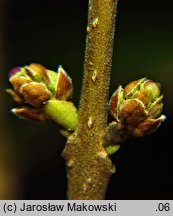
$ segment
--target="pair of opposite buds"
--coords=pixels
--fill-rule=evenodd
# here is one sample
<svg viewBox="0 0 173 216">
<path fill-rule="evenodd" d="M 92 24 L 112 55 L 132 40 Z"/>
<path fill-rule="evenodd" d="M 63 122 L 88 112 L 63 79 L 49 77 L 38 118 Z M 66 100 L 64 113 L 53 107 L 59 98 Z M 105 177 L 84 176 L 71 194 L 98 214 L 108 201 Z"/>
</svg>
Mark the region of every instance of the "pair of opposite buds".
<svg viewBox="0 0 173 216">
<path fill-rule="evenodd" d="M 22 105 L 24 107 L 11 110 L 18 116 L 29 119 L 43 121 L 47 119 L 52 119 L 59 123 L 63 127 L 72 131 L 74 131 L 77 125 L 77 110 L 73 103 L 69 101 L 71 98 L 73 90 L 72 80 L 61 66 L 58 69 L 57 73 L 46 68 L 39 64 L 32 64 L 28 66 L 15 68 L 11 71 L 9 80 L 13 86 L 13 89 L 8 89 L 7 92 L 11 94 L 16 102 Z M 124 89 L 120 85 L 119 87 L 112 96 L 109 103 L 109 109 L 111 114 L 115 120 L 108 125 L 106 134 L 105 135 L 105 141 L 108 145 L 112 142 L 121 143 L 130 136 L 134 136 L 139 137 L 153 133 L 165 119 L 165 116 L 161 114 L 163 107 L 162 98 L 163 100 L 163 95 L 161 95 L 161 88 L 159 83 L 144 78 L 127 84 Z"/>
</svg>

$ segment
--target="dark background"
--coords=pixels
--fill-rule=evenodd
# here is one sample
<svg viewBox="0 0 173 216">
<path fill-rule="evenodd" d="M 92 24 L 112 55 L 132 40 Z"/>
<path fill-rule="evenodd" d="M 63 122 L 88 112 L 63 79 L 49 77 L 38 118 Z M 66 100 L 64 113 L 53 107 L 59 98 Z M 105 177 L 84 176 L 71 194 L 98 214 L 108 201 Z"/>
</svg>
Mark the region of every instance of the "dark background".
<svg viewBox="0 0 173 216">
<path fill-rule="evenodd" d="M 4 12 L 3 21 L 0 26 L 1 36 L 1 56 L 0 74 L 1 84 L 0 89 L 2 97 L 1 102 L 1 114 L 0 135 L 6 134 L 11 143 L 9 148 L 12 156 L 6 158 L 12 165 L 18 179 L 18 189 L 16 193 L 16 198 L 21 199 L 66 199 L 66 192 L 67 184 L 65 163 L 61 155 L 66 140 L 59 134 L 57 125 L 51 122 L 42 123 L 31 122 L 18 119 L 10 113 L 10 109 L 16 105 L 9 96 L 4 92 L 4 88 L 10 87 L 8 80 L 8 71 L 15 66 L 29 64 L 33 62 L 38 62 L 50 69 L 55 70 L 60 63 L 73 79 L 75 91 L 74 100 L 77 106 L 79 100 L 83 70 L 88 4 L 88 0 L 31 0 L 27 1 L 17 0 L 4 0 L 1 5 L 1 13 Z M 173 155 L 171 138 L 173 127 L 173 33 L 173 1 L 140 0 L 119 0 L 114 47 L 113 63 L 111 79 L 110 96 L 120 83 L 124 85 L 133 80 L 145 77 L 156 80 L 161 83 L 164 96 L 164 113 L 167 117 L 166 122 L 152 135 L 140 139 L 130 138 L 112 158 L 117 168 L 117 173 L 112 176 L 107 194 L 106 199 L 173 199 L 172 191 Z"/>
</svg>

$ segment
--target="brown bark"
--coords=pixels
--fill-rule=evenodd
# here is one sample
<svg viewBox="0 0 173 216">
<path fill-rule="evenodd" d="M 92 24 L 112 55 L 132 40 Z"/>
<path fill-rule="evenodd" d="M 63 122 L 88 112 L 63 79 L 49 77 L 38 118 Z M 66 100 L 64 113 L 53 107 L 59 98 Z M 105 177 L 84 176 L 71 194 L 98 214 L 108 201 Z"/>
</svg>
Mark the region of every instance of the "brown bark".
<svg viewBox="0 0 173 216">
<path fill-rule="evenodd" d="M 107 126 L 107 104 L 112 56 L 115 20 L 117 0 L 89 0 L 89 11 L 87 33 L 85 60 L 84 71 L 84 79 L 80 104 L 78 125 L 75 133 L 69 137 L 66 147 L 64 151 L 64 156 L 67 162 L 68 172 L 68 199 L 104 199 L 105 194 L 111 173 L 113 172 L 113 166 L 103 146 L 103 135 Z"/>
</svg>

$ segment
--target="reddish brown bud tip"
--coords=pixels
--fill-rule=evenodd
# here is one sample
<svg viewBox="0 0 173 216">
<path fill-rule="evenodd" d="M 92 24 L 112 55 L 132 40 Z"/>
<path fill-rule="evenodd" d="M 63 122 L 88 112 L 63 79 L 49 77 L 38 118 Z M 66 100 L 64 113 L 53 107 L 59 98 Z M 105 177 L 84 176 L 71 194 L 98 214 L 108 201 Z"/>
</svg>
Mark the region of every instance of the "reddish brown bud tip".
<svg viewBox="0 0 173 216">
<path fill-rule="evenodd" d="M 43 113 L 42 109 L 37 108 L 21 107 L 23 108 L 18 108 L 12 109 L 12 112 L 17 116 L 21 118 L 27 119 L 30 120 L 43 121 L 47 120 L 46 119 Z"/>
<path fill-rule="evenodd" d="M 123 101 L 123 91 L 122 86 L 119 86 L 117 90 L 115 91 L 110 100 L 109 107 L 110 107 L 110 111 L 112 115 L 116 120 L 117 122 L 119 121 L 118 116 L 119 110 L 120 112 L 120 107 Z"/>
<path fill-rule="evenodd" d="M 48 91 L 46 86 L 42 83 L 38 83 L 32 82 L 28 84 L 24 84 L 21 89 L 20 92 L 23 96 L 25 100 L 25 102 L 35 107 L 39 107 L 43 105 L 46 101 L 50 99 L 52 95 L 50 91 Z"/>
<path fill-rule="evenodd" d="M 56 98 L 60 100 L 66 100 L 72 95 L 73 91 L 72 81 L 71 79 L 66 72 L 62 67 L 61 65 L 58 70 L 58 74 L 56 90 Z"/>
<path fill-rule="evenodd" d="M 157 129 L 160 125 L 166 118 L 163 114 L 162 116 L 161 116 L 157 119 L 147 119 L 143 122 L 139 124 L 136 128 L 129 127 L 129 131 L 132 136 L 134 136 L 139 137 L 148 135 L 152 133 L 157 130 Z"/>
<path fill-rule="evenodd" d="M 13 76 L 9 79 L 11 83 L 16 91 L 20 92 L 20 89 L 23 84 L 29 83 L 32 81 L 30 79 L 24 76 L 18 77 L 20 76 Z"/>
<path fill-rule="evenodd" d="M 32 79 L 34 81 L 43 81 L 47 83 L 51 82 L 50 81 L 47 71 L 45 67 L 39 64 L 34 63 L 32 64 L 28 65 L 30 66 L 25 66 L 25 68 L 28 74 Z"/>
<path fill-rule="evenodd" d="M 124 97 L 126 98 L 130 98 L 134 93 L 140 89 L 141 82 L 142 84 L 146 79 L 147 78 L 144 78 L 134 81 L 131 82 L 125 86 L 124 91 Z"/>
<path fill-rule="evenodd" d="M 141 101 L 143 101 L 141 102 L 145 105 L 146 109 L 151 102 L 152 100 L 152 92 L 151 91 L 147 91 L 146 89 L 138 91 L 131 97 L 134 98 L 139 99 Z"/>
<path fill-rule="evenodd" d="M 151 118 L 155 119 L 159 117 L 160 116 L 163 109 L 163 103 L 162 102 L 163 96 L 161 96 L 152 104 L 151 105 L 149 111 L 149 115 L 148 113 L 149 118 Z"/>
<path fill-rule="evenodd" d="M 130 100 L 125 100 L 120 111 L 120 115 L 123 122 L 126 123 L 130 125 L 137 125 L 141 122 L 145 120 L 147 116 L 147 111 L 146 113 L 145 108 L 142 102 L 137 99 L 128 99 Z"/>
</svg>

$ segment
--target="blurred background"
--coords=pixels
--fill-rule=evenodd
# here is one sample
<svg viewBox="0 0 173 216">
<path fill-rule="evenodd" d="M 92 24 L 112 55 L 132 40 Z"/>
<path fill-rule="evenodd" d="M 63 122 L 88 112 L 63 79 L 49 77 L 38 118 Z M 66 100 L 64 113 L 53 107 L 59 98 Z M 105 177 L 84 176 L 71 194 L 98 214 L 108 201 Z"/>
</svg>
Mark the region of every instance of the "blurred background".
<svg viewBox="0 0 173 216">
<path fill-rule="evenodd" d="M 78 105 L 80 94 L 83 70 L 88 4 L 88 0 L 31 0 L 27 1 L 17 0 L 0 0 L 0 199 L 66 199 L 67 180 L 65 164 L 61 154 L 65 144 L 65 138 L 59 134 L 57 125 L 52 122 L 39 123 L 21 120 L 12 115 L 10 109 L 16 106 L 12 99 L 4 90 L 10 87 L 8 81 L 8 73 L 11 68 L 32 63 L 40 63 L 52 70 L 56 70 L 58 65 L 62 64 L 73 80 L 75 89 L 74 94 L 74 102 Z M 130 138 L 112 158 L 117 168 L 117 173 L 112 176 L 107 194 L 105 199 L 172 199 L 173 165 L 173 151 L 171 138 L 173 127 L 173 15 L 173 2 L 166 0 L 162 1 L 154 0 L 119 0 L 114 49 L 110 91 L 110 96 L 119 84 L 125 85 L 131 81 L 143 77 L 155 80 L 161 83 L 164 96 L 164 113 L 167 117 L 166 122 L 152 135 L 139 139 Z"/>
</svg>

